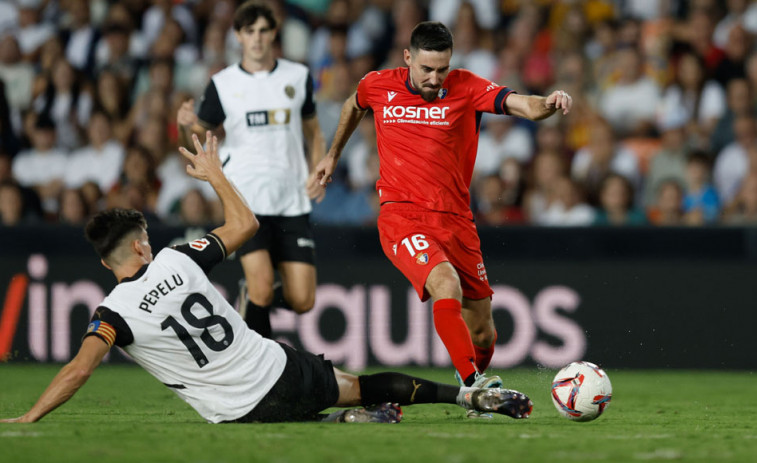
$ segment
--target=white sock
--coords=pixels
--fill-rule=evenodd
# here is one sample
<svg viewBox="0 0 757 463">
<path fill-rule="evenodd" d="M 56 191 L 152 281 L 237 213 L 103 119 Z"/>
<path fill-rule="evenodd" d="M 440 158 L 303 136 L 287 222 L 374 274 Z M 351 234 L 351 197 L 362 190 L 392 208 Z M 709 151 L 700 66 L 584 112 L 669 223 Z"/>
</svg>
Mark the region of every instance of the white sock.
<svg viewBox="0 0 757 463">
<path fill-rule="evenodd" d="M 479 390 L 479 388 L 469 387 L 461 387 L 456 399 L 457 404 L 462 407 L 468 409 L 474 409 L 472 398 L 475 391 Z"/>
</svg>

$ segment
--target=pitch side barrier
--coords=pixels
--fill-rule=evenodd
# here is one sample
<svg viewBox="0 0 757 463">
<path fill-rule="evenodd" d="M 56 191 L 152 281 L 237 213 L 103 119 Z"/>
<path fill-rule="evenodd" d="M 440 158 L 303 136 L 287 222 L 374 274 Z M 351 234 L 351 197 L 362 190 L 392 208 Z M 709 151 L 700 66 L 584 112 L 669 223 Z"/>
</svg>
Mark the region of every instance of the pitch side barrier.
<svg viewBox="0 0 757 463">
<path fill-rule="evenodd" d="M 499 339 L 492 366 L 502 368 L 528 364 L 556 368 L 576 359 L 588 359 L 611 368 L 692 368 L 757 369 L 757 337 L 753 336 L 757 319 L 757 229 L 733 228 L 674 229 L 620 228 L 549 229 L 524 227 L 480 229 L 487 276 L 495 291 L 492 302 Z M 402 275 L 383 256 L 375 229 L 316 227 L 318 285 L 315 309 L 301 317 L 279 308 L 271 318 L 276 337 L 289 343 L 326 356 L 348 369 L 358 371 L 369 365 L 400 366 L 449 366 L 448 355 L 434 331 L 430 303 L 421 303 Z M 0 356 L 15 362 L 66 362 L 75 354 L 92 312 L 116 282 L 85 241 L 80 228 L 42 227 L 0 228 Z M 240 265 L 233 258 L 214 269 L 210 276 L 229 300 L 234 301 L 241 273 Z M 206 230 L 150 226 L 153 249 L 202 236 Z M 129 361 L 116 348 L 106 361 Z"/>
</svg>

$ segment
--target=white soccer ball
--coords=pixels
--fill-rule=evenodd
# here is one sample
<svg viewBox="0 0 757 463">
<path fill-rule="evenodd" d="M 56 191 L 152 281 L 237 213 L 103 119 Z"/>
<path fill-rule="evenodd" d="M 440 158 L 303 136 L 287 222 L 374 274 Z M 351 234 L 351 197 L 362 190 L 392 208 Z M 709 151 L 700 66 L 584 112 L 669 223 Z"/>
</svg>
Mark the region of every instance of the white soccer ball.
<svg viewBox="0 0 757 463">
<path fill-rule="evenodd" d="M 608 376 L 601 368 L 590 362 L 581 361 L 571 363 L 560 370 L 556 375 L 552 383 L 551 390 L 552 401 L 560 414 L 573 421 L 592 421 L 601 415 L 609 404 L 612 396 L 612 386 Z"/>
</svg>

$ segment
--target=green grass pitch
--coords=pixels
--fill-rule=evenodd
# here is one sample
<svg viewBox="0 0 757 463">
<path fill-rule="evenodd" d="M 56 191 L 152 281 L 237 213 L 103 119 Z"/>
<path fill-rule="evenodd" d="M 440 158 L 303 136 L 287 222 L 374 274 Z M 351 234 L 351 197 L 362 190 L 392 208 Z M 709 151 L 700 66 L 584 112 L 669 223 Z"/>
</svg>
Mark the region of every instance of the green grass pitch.
<svg viewBox="0 0 757 463">
<path fill-rule="evenodd" d="M 38 423 L 29 425 L 0 424 L 0 462 L 15 462 L 248 462 L 372 462 L 455 463 L 637 461 L 757 462 L 757 376 L 748 372 L 650 371 L 608 371 L 613 384 L 613 401 L 603 416 L 591 423 L 574 423 L 560 417 L 549 399 L 549 384 L 556 371 L 533 368 L 499 371 L 507 386 L 526 392 L 536 403 L 531 419 L 518 421 L 497 415 L 493 421 L 466 420 L 461 408 L 449 405 L 421 405 L 404 407 L 404 421 L 398 425 L 296 423 L 288 424 L 208 425 L 188 406 L 138 367 L 102 365 L 73 399 Z M 0 417 L 16 417 L 30 407 L 58 370 L 58 366 L 0 364 Z M 406 373 L 452 383 L 451 370 L 402 369 Z"/>
</svg>

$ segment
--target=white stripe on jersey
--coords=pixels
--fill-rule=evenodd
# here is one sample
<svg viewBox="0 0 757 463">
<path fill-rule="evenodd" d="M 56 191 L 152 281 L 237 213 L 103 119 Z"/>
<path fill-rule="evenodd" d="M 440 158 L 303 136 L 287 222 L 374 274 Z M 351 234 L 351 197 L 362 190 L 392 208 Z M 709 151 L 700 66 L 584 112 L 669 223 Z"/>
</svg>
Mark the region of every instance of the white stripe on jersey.
<svg viewBox="0 0 757 463">
<path fill-rule="evenodd" d="M 164 384 L 173 386 L 173 390 L 207 420 L 214 423 L 240 418 L 253 409 L 273 386 L 283 372 L 286 362 L 286 354 L 276 342 L 264 338 L 248 328 L 240 316 L 213 286 L 202 270 L 190 257 L 176 250 L 166 248 L 160 251 L 144 273 L 135 280 L 122 282 L 107 296 L 102 305 L 119 314 L 131 329 L 135 341 L 124 349 L 137 363 Z"/>
<path fill-rule="evenodd" d="M 305 66 L 278 58 L 276 67 L 270 72 L 262 71 L 251 74 L 243 70 L 239 64 L 229 66 L 212 77 L 226 117 L 223 124 L 226 136 L 219 153 L 227 176 L 239 189 L 254 212 L 261 215 L 295 216 L 310 213 L 311 204 L 305 190 L 308 168 L 304 152 L 301 110 L 305 102 L 308 70 Z"/>
</svg>

